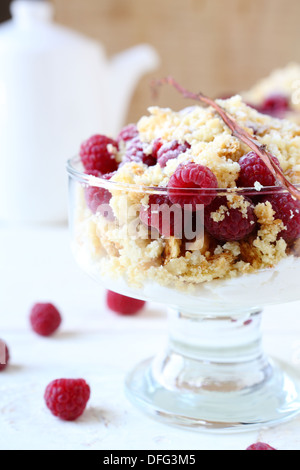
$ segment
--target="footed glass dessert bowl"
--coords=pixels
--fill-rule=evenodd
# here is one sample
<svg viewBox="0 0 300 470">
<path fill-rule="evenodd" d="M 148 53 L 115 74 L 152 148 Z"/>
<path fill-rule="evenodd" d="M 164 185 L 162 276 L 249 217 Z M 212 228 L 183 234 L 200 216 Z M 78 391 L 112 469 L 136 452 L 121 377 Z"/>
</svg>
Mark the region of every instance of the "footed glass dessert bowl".
<svg viewBox="0 0 300 470">
<path fill-rule="evenodd" d="M 239 97 L 217 102 L 238 121 L 256 147 L 257 153 L 241 139 L 237 138 L 215 109 L 197 106 L 177 112 L 166 109 L 152 108 L 149 115 L 122 130 L 116 140 L 100 135 L 94 136 L 82 145 L 79 156 L 68 161 L 71 235 L 74 256 L 83 270 L 108 289 L 124 295 L 167 305 L 169 313 L 169 336 L 165 348 L 154 357 L 139 364 L 126 378 L 127 395 L 135 405 L 150 415 L 167 423 L 203 430 L 238 430 L 277 424 L 291 418 L 300 412 L 300 387 L 297 375 L 289 366 L 283 367 L 267 357 L 262 346 L 261 316 L 263 307 L 300 300 L 300 205 L 297 185 L 289 186 L 289 175 L 295 177 L 300 167 L 300 128 L 290 122 L 263 115 L 243 103 Z M 267 155 L 272 164 L 262 158 L 267 147 L 273 152 Z"/>
</svg>

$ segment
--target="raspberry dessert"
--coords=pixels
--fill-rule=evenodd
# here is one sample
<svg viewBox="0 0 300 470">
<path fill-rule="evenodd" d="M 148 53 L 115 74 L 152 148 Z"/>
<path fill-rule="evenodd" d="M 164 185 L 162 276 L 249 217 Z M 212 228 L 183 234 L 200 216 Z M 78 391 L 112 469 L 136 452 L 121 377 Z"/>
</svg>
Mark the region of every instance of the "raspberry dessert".
<svg viewBox="0 0 300 470">
<path fill-rule="evenodd" d="M 222 300 L 225 295 L 225 288 L 234 292 L 236 302 L 243 303 L 253 301 L 253 294 L 244 281 L 252 276 L 260 276 L 258 296 L 266 298 L 269 286 L 282 281 L 279 271 L 286 278 L 294 279 L 299 262 L 300 238 L 300 203 L 290 191 L 300 174 L 300 127 L 289 120 L 280 119 L 247 105 L 239 95 L 206 106 L 196 105 L 176 112 L 168 108 L 153 107 L 137 123 L 125 127 L 107 148 L 113 155 L 114 163 L 113 168 L 107 166 L 107 151 L 95 158 L 95 152 L 86 148 L 77 161 L 77 170 L 85 173 L 84 182 L 76 186 L 73 228 L 73 249 L 78 262 L 97 279 L 111 279 L 134 290 L 139 289 L 146 295 L 152 284 L 178 292 L 193 292 L 208 303 L 219 300 L 218 308 L 223 308 Z M 103 213 L 99 207 L 103 203 L 109 206 L 111 214 Z M 285 295 L 289 298 L 296 295 L 291 285 Z M 239 131 L 233 132 L 232 122 L 239 124 Z M 188 226 L 190 234 L 183 233 Z M 104 149 L 100 142 L 97 148 Z"/>
<path fill-rule="evenodd" d="M 280 119 L 286 118 L 300 124 L 300 64 L 292 63 L 282 69 L 276 69 L 267 77 L 259 81 L 254 87 L 247 91 L 242 93 L 243 98 L 248 104 L 252 106 L 260 112 Z"/>
<path fill-rule="evenodd" d="M 261 330 L 261 313 L 264 307 L 299 300 L 300 252 L 300 186 L 295 184 L 300 174 L 300 127 L 294 122 L 260 111 L 249 105 L 238 95 L 227 99 L 213 100 L 201 93 L 193 93 L 186 90 L 171 77 L 155 81 L 156 86 L 170 84 L 186 98 L 196 101 L 196 105 L 177 111 L 167 108 L 153 107 L 134 125 L 127 126 L 117 135 L 114 156 L 117 166 L 113 171 L 102 171 L 97 168 L 86 169 L 86 158 L 79 155 L 68 162 L 68 170 L 70 177 L 70 223 L 74 256 L 83 270 L 110 291 L 107 295 L 107 307 L 122 315 L 135 314 L 147 300 L 167 305 L 170 326 L 168 344 L 152 359 L 143 360 L 126 378 L 126 390 L 133 403 L 154 417 L 169 424 L 214 430 L 247 429 L 281 422 L 299 412 L 300 390 L 297 374 L 286 371 L 268 359 L 262 349 Z M 278 105 L 271 100 L 267 106 L 274 111 Z M 109 206 L 112 216 L 102 210 L 102 205 Z"/>
<path fill-rule="evenodd" d="M 51 382 L 46 388 L 44 398 L 47 406 L 53 415 L 65 421 L 74 421 L 82 415 L 85 409 L 90 396 L 90 386 L 82 379 L 58 379 Z"/>
</svg>

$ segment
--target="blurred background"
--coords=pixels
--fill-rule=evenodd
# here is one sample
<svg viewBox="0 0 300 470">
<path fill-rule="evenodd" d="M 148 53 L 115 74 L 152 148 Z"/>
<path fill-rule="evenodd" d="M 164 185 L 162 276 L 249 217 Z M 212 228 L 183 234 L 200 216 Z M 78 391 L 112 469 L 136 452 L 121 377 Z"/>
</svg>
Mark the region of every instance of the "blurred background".
<svg viewBox="0 0 300 470">
<path fill-rule="evenodd" d="M 273 68 L 284 66 L 291 61 L 300 61 L 300 30 L 299 26 L 300 4 L 299 0 L 115 0 L 53 0 L 56 10 L 56 21 L 89 35 L 103 43 L 109 55 L 141 42 L 151 43 L 161 56 L 161 67 L 152 75 L 159 77 L 171 74 L 190 89 L 196 91 L 200 89 L 212 96 L 244 90 L 251 86 L 259 79 L 269 74 Z M 127 121 L 136 121 L 145 111 L 151 100 L 148 87 L 150 77 L 144 77 L 139 84 L 134 95 L 128 114 Z M 171 90 L 164 90 L 159 103 L 171 107 L 182 107 L 182 100 Z"/>
<path fill-rule="evenodd" d="M 246 89 L 251 86 L 259 79 L 269 74 L 272 69 L 286 65 L 289 61 L 300 61 L 300 30 L 299 26 L 300 4 L 299 0 L 105 0 L 52 0 L 55 10 L 55 20 L 60 23 L 102 42 L 109 57 L 126 48 L 142 42 L 152 44 L 159 53 L 161 60 L 161 67 L 151 76 L 160 77 L 170 73 L 191 90 L 201 90 L 213 96 Z M 145 76 L 139 83 L 135 91 L 127 117 L 128 122 L 135 121 L 141 116 L 152 101 L 149 91 L 149 76 Z M 159 103 L 173 107 L 182 106 L 182 101 L 173 91 L 165 89 Z M 9 0 L 0 0 L 0 12 L 1 22 L 9 17 Z"/>
<path fill-rule="evenodd" d="M 192 91 L 201 91 L 213 97 L 226 95 L 248 89 L 274 69 L 286 66 L 290 62 L 300 62 L 300 2 L 295 0 L 175 0 L 50 0 L 54 24 L 50 22 L 50 12 L 29 12 L 28 5 L 36 7 L 44 4 L 44 0 L 15 0 L 12 4 L 23 4 L 22 8 L 13 8 L 14 28 L 7 23 L 0 24 L 0 120 L 1 128 L 0 137 L 1 165 L 5 170 L 0 177 L 0 221 L 12 219 L 39 222 L 57 222 L 65 220 L 66 210 L 62 201 L 67 199 L 62 192 L 56 191 L 56 202 L 53 193 L 54 178 L 58 189 L 63 187 L 66 159 L 78 151 L 80 142 L 94 132 L 115 134 L 123 124 L 137 121 L 154 102 L 150 89 L 151 78 L 171 75 Z M 176 92 L 166 86 L 162 91 L 156 104 L 177 109 L 187 105 Z M 113 63 L 113 72 L 109 77 L 103 69 L 119 52 L 145 43 L 149 49 L 130 52 Z M 11 18 L 10 0 L 0 0 L 0 18 L 2 23 Z M 79 35 L 74 41 L 64 35 L 66 30 L 49 28 L 55 24 Z M 41 172 L 47 172 L 48 188 L 45 181 L 37 181 Z M 7 175 L 23 175 L 11 181 L 7 185 Z M 16 194 L 21 191 L 28 196 L 21 199 Z M 28 170 L 30 161 L 35 173 Z M 37 191 L 40 196 L 40 203 L 35 199 Z"/>
</svg>

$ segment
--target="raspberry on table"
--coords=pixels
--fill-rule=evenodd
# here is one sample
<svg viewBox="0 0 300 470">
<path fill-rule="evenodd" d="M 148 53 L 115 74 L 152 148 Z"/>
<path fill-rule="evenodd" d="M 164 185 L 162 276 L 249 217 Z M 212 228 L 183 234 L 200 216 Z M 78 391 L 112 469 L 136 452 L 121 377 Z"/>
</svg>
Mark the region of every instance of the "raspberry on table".
<svg viewBox="0 0 300 470">
<path fill-rule="evenodd" d="M 281 219 L 286 229 L 281 232 L 278 236 L 278 238 L 283 238 L 285 241 L 290 242 L 297 240 L 300 236 L 300 201 L 294 200 L 292 196 L 288 193 L 284 194 L 276 194 L 264 197 L 261 202 L 269 201 L 270 202 L 275 213 L 275 219 Z"/>
<path fill-rule="evenodd" d="M 113 211 L 109 204 L 112 196 L 109 190 L 105 188 L 94 186 L 88 186 L 85 190 L 85 197 L 87 205 L 94 214 L 99 213 L 109 220 L 113 220 L 115 219 Z M 106 180 L 110 180 L 114 173 L 114 172 L 102 175 L 100 172 L 95 171 L 88 173 L 93 175 Z"/>
<path fill-rule="evenodd" d="M 205 208 L 205 214 L 204 218 L 205 224 L 205 228 L 211 236 L 220 241 L 237 241 L 242 239 L 251 234 L 256 227 L 257 220 L 253 209 L 252 201 L 244 197 L 244 200 L 250 204 L 247 208 L 247 217 L 237 208 L 230 208 L 226 197 L 217 197 L 210 205 Z M 215 218 L 211 218 L 213 214 Z"/>
<path fill-rule="evenodd" d="M 90 396 L 90 388 L 84 379 L 58 379 L 51 382 L 46 388 L 44 398 L 47 406 L 53 415 L 63 420 L 70 421 L 75 420 L 83 414 Z"/>
<path fill-rule="evenodd" d="M 185 142 L 186 143 L 180 143 L 176 140 L 172 140 L 174 141 L 164 143 L 160 148 L 157 153 L 157 160 L 159 164 L 162 168 L 166 166 L 167 162 L 171 159 L 177 158 L 181 153 L 184 153 L 191 147 L 189 143 Z"/>
<path fill-rule="evenodd" d="M 118 167 L 118 163 L 115 158 L 114 152 L 118 150 L 118 143 L 114 140 L 108 137 L 103 135 L 98 134 L 89 138 L 89 139 L 82 143 L 80 150 L 80 155 L 82 163 L 86 171 L 98 171 L 104 174 L 116 171 Z"/>
<path fill-rule="evenodd" d="M 32 308 L 30 314 L 30 322 L 33 330 L 38 334 L 42 336 L 49 336 L 53 334 L 59 327 L 62 320 L 61 315 L 57 308 L 53 304 L 49 303 L 36 303 Z"/>
<path fill-rule="evenodd" d="M 173 204 L 179 204 L 183 207 L 186 205 L 191 205 L 192 210 L 196 210 L 196 205 L 209 205 L 216 196 L 217 192 L 212 190 L 218 188 L 218 182 L 216 177 L 212 171 L 209 168 L 202 165 L 190 162 L 184 165 L 179 165 L 179 166 L 169 180 L 168 187 L 168 194 L 170 199 Z M 209 189 L 209 191 L 201 191 L 201 188 L 205 189 Z M 186 191 L 187 189 L 191 189 L 191 191 Z"/>
<path fill-rule="evenodd" d="M 149 154 L 145 152 L 146 143 L 145 145 L 139 138 L 140 137 L 136 137 L 130 141 L 126 150 L 124 158 L 122 163 L 133 162 L 137 162 L 137 163 L 141 162 L 148 166 L 153 166 L 158 162 L 152 152 Z"/>
<path fill-rule="evenodd" d="M 119 133 L 117 139 L 117 141 L 118 143 L 122 141 L 124 142 L 128 142 L 132 140 L 138 136 L 139 134 L 137 127 L 135 124 L 129 124 L 123 128 Z"/>
<path fill-rule="evenodd" d="M 261 185 L 266 187 L 270 186 L 274 186 L 276 182 L 276 178 L 268 168 L 261 158 L 254 152 L 250 152 L 239 159 L 240 171 L 239 178 L 237 184 L 240 187 L 249 188 L 255 186 L 255 183 L 259 183 Z M 280 169 L 280 164 L 277 158 L 274 155 L 272 159 Z"/>
<path fill-rule="evenodd" d="M 0 372 L 6 369 L 7 366 L 9 361 L 10 356 L 9 355 L 9 351 L 7 345 L 4 341 L 0 339 Z"/>
<path fill-rule="evenodd" d="M 157 229 L 161 235 L 167 238 L 172 236 L 181 235 L 182 231 L 183 215 L 182 207 L 178 204 L 172 204 L 168 197 L 164 195 L 156 195 L 154 194 L 149 196 L 148 206 L 142 206 L 141 208 L 139 217 L 142 222 L 149 227 L 153 227 Z"/>
<path fill-rule="evenodd" d="M 246 450 L 253 451 L 257 450 L 266 451 L 275 451 L 276 449 L 265 443 L 259 442 L 248 447 Z"/>
<path fill-rule="evenodd" d="M 123 315 L 132 315 L 136 314 L 145 306 L 146 302 L 141 300 L 125 296 L 115 292 L 107 290 L 106 295 L 106 301 L 108 308 L 116 313 Z"/>
</svg>

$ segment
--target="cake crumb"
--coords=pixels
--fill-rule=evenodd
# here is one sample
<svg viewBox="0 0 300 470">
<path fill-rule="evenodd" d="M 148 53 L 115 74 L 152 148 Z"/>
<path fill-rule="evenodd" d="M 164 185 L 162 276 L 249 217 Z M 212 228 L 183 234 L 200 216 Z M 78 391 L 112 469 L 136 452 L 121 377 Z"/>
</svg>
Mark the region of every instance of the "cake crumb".
<svg viewBox="0 0 300 470">
<path fill-rule="evenodd" d="M 162 257 L 163 257 L 163 264 L 165 265 L 172 259 L 178 258 L 180 254 L 180 250 L 182 241 L 173 237 L 171 237 L 165 240 L 165 246 Z"/>
</svg>

